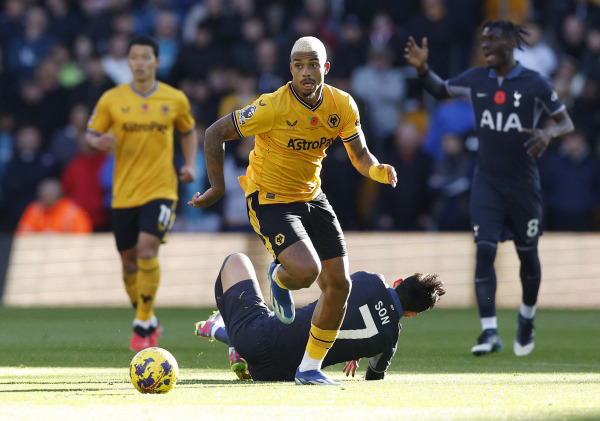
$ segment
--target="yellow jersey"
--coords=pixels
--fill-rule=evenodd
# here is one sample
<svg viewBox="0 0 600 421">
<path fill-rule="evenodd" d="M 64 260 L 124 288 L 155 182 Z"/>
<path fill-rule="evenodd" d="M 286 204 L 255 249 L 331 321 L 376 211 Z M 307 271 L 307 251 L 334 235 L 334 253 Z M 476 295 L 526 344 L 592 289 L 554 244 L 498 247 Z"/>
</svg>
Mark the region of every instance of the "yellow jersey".
<svg viewBox="0 0 600 421">
<path fill-rule="evenodd" d="M 320 173 L 326 150 L 338 136 L 345 142 L 353 140 L 360 136 L 361 130 L 359 113 L 355 102 L 349 94 L 324 83 L 321 97 L 315 106 L 308 105 L 295 91 L 290 82 L 272 93 L 262 95 L 250 105 L 231 114 L 237 131 L 240 137 L 255 136 L 255 147 L 250 153 L 246 175 L 238 178 L 246 196 L 259 191 L 259 203 L 286 203 L 312 200 L 319 192 L 321 183 Z"/>
<path fill-rule="evenodd" d="M 157 82 L 155 89 L 149 93 L 144 95 L 134 90 L 132 84 L 123 84 L 106 91 L 98 101 L 87 125 L 88 130 L 99 135 L 111 129 L 117 139 L 115 151 L 115 163 L 112 208 L 127 208 L 140 206 L 152 200 L 161 199 L 177 200 L 178 177 L 173 164 L 174 146 L 174 128 L 183 133 L 191 131 L 195 125 L 189 101 L 183 92 L 161 82 Z"/>
</svg>

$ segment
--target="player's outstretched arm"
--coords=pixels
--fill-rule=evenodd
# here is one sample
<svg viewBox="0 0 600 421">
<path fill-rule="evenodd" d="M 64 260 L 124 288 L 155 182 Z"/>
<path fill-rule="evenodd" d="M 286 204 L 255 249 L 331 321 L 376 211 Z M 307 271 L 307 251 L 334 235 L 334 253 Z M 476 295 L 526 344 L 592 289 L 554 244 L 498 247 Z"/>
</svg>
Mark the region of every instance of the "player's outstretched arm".
<svg viewBox="0 0 600 421">
<path fill-rule="evenodd" d="M 410 36 L 405 47 L 404 56 L 408 63 L 416 68 L 419 78 L 424 88 L 436 99 L 445 99 L 450 98 L 446 88 L 445 83 L 437 74 L 430 69 L 427 62 L 428 58 L 428 44 L 426 36 L 422 40 L 422 47 L 419 47 L 413 37 Z"/>
<path fill-rule="evenodd" d="M 218 201 L 225 194 L 224 167 L 224 142 L 230 140 L 238 139 L 239 138 L 230 114 L 218 120 L 207 129 L 205 134 L 204 147 L 205 158 L 208 178 L 211 186 L 201 195 L 198 191 L 187 204 L 196 207 L 207 207 Z"/>
<path fill-rule="evenodd" d="M 552 117 L 556 124 L 545 129 L 533 129 L 523 128 L 522 131 L 531 135 L 531 138 L 527 140 L 524 144 L 527 154 L 532 157 L 541 157 L 546 150 L 550 142 L 553 138 L 562 136 L 573 131 L 574 129 L 574 125 L 569 115 L 565 109 Z"/>
<path fill-rule="evenodd" d="M 425 36 L 422 40 L 422 47 L 419 47 L 413 37 L 410 35 L 404 50 L 404 56 L 408 63 L 417 69 L 418 74 L 422 75 L 426 74 L 429 70 L 428 62 L 428 42 Z"/>
<path fill-rule="evenodd" d="M 351 161 L 354 167 L 364 176 L 372 179 L 383 184 L 389 184 L 393 187 L 395 187 L 397 183 L 397 175 L 393 166 L 379 163 L 366 146 L 366 141 L 363 133 L 361 133 L 359 137 L 348 142 L 344 142 L 344 145 Z"/>
</svg>

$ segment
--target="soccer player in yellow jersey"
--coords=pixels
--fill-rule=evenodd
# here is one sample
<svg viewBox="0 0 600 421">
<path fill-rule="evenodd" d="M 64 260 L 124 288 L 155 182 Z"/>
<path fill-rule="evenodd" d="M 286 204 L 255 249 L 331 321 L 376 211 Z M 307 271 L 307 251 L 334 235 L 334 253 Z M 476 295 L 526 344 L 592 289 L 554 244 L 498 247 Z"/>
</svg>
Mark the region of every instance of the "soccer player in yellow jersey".
<svg viewBox="0 0 600 421">
<path fill-rule="evenodd" d="M 316 280 L 322 291 L 312 319 L 308 344 L 295 378 L 297 384 L 341 385 L 325 375 L 321 370 L 323 359 L 335 340 L 344 317 L 351 285 L 345 240 L 337 218 L 320 186 L 320 171 L 326 149 L 339 137 L 344 144 L 350 159 L 356 169 L 365 176 L 394 187 L 397 181 L 395 169 L 391 166 L 379 163 L 367 148 L 356 104 L 350 95 L 324 83 L 324 78 L 330 67 L 323 42 L 313 37 L 301 37 L 292 47 L 290 68 L 293 80 L 273 93 L 263 95 L 250 105 L 218 120 L 206 130 L 205 155 L 210 187 L 204 194 L 196 193 L 188 203 L 196 207 L 210 206 L 223 196 L 225 189 L 223 172 L 224 142 L 255 135 L 255 141 L 246 175 L 239 178 L 245 192 L 250 222 L 274 258 L 268 272 L 271 285 L 271 303 L 278 318 L 285 323 L 293 323 L 295 312 L 291 291 L 308 287 Z"/>
<path fill-rule="evenodd" d="M 159 247 L 174 222 L 178 183 L 177 174 L 173 165 L 174 145 L 174 129 L 181 133 L 181 145 L 185 163 L 180 169 L 179 179 L 186 184 L 194 180 L 197 136 L 189 101 L 183 92 L 156 80 L 156 71 L 159 64 L 158 45 L 150 36 L 139 36 L 131 40 L 128 49 L 128 60 L 134 81 L 108 90 L 100 98 L 88 123 L 87 143 L 93 148 L 107 152 L 114 150 L 115 160 L 111 222 L 122 263 L 123 278 L 129 299 L 136 310 L 130 347 L 133 352 L 156 345 L 162 329 L 154 313 L 154 304 L 160 280 L 160 268 L 158 258 Z"/>
</svg>

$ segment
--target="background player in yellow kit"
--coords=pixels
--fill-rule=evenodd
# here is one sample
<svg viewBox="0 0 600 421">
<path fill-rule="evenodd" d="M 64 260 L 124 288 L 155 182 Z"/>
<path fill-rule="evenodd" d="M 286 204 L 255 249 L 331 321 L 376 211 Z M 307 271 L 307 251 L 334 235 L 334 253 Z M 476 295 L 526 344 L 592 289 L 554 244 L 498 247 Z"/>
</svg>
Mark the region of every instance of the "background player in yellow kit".
<svg viewBox="0 0 600 421">
<path fill-rule="evenodd" d="M 133 82 L 115 87 L 105 92 L 99 100 L 88 124 L 87 142 L 93 148 L 107 152 L 114 149 L 115 163 L 111 222 L 123 267 L 123 278 L 131 303 L 136 309 L 130 348 L 135 351 L 156 345 L 162 329 L 154 313 L 154 303 L 160 280 L 160 269 L 157 250 L 174 221 L 177 199 L 177 174 L 173 165 L 174 145 L 174 128 L 181 133 L 181 143 L 185 164 L 180 170 L 180 181 L 187 183 L 194 181 L 195 161 L 197 150 L 197 135 L 189 101 L 183 92 L 156 80 L 156 70 L 159 64 L 158 45 L 150 36 L 138 36 L 131 41 L 128 48 L 128 61 L 133 77 Z"/>
<path fill-rule="evenodd" d="M 292 323 L 295 313 L 291 291 L 308 287 L 316 280 L 322 292 L 313 316 L 308 344 L 295 378 L 297 384 L 340 385 L 322 373 L 321 366 L 327 351 L 335 341 L 344 317 L 351 285 L 345 240 L 337 218 L 321 188 L 320 171 L 326 149 L 339 137 L 344 144 L 352 164 L 360 173 L 377 181 L 395 186 L 397 181 L 395 168 L 378 162 L 367 148 L 356 104 L 349 94 L 323 83 L 330 66 L 323 43 L 315 37 L 301 37 L 292 47 L 290 68 L 293 80 L 272 93 L 263 95 L 250 105 L 218 120 L 206 130 L 205 155 L 210 187 L 204 194 L 197 193 L 188 204 L 198 207 L 210 206 L 222 197 L 225 191 L 223 171 L 224 142 L 255 135 L 255 146 L 251 153 L 246 175 L 239 178 L 245 192 L 250 222 L 276 261 L 270 265 L 268 273 L 271 285 L 271 303 L 278 318 L 285 323 Z"/>
</svg>

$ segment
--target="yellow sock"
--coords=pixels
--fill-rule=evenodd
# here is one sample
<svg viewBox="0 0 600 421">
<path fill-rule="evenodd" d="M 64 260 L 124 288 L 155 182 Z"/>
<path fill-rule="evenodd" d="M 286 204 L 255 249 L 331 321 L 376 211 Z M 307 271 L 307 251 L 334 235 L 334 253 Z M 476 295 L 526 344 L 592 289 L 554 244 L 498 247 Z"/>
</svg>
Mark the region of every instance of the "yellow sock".
<svg viewBox="0 0 600 421">
<path fill-rule="evenodd" d="M 137 279 L 138 301 L 136 309 L 136 319 L 143 321 L 148 321 L 154 314 L 154 302 L 160 281 L 160 268 L 157 256 L 156 258 L 149 259 L 138 259 L 137 262 L 139 269 Z"/>
<path fill-rule="evenodd" d="M 338 335 L 339 331 L 337 330 L 324 330 L 317 327 L 311 323 L 311 327 L 308 341 L 306 351 L 309 357 L 315 360 L 323 360 L 327 352 L 334 342 Z"/>
<path fill-rule="evenodd" d="M 282 288 L 287 290 L 290 288 L 288 288 L 284 285 L 283 285 L 279 279 L 277 273 L 280 266 L 281 268 L 281 265 L 278 265 L 274 271 L 272 276 L 274 281 Z"/>
<path fill-rule="evenodd" d="M 136 283 L 137 279 L 137 272 L 129 274 L 125 272 L 122 272 L 122 276 L 126 291 L 132 305 L 135 308 L 137 305 L 138 296 Z"/>
</svg>

